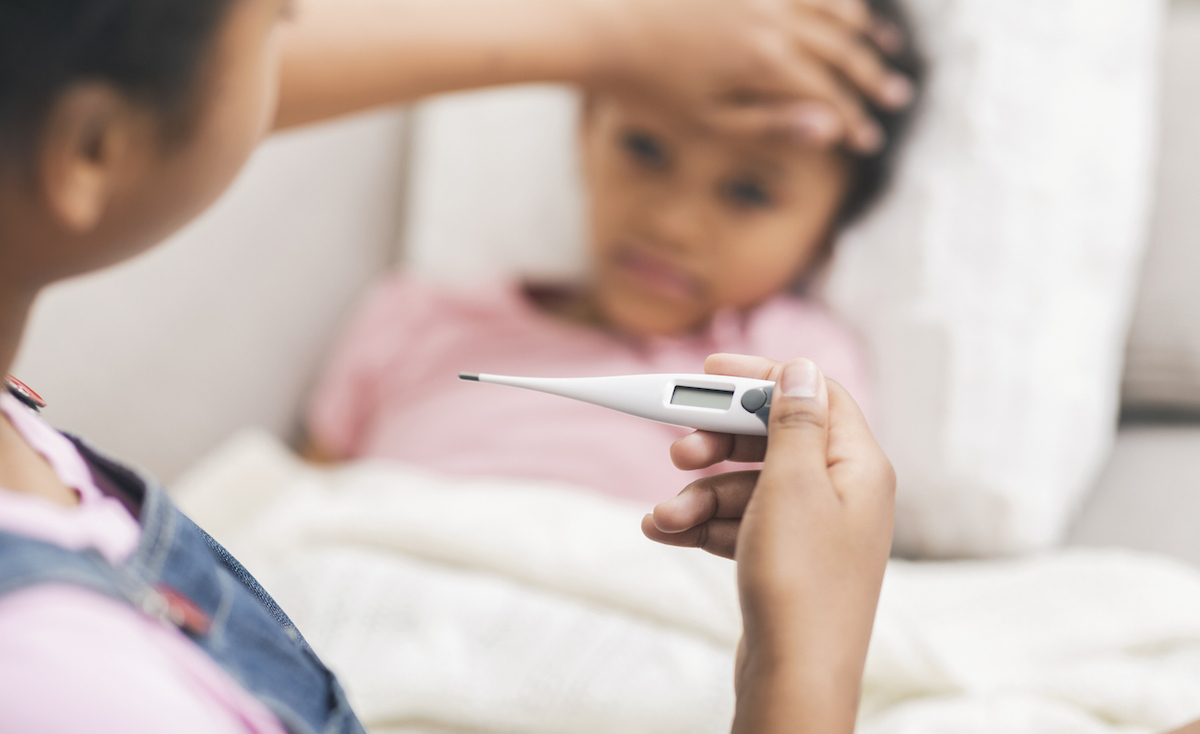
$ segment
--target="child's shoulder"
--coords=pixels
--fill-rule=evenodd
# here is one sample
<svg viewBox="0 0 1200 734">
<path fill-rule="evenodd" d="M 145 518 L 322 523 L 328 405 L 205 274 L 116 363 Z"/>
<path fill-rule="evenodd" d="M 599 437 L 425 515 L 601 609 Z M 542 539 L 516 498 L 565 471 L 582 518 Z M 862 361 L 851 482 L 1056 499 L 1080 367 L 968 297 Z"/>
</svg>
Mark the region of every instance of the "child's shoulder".
<svg viewBox="0 0 1200 734">
<path fill-rule="evenodd" d="M 399 270 L 384 277 L 371 288 L 367 297 L 366 308 L 372 308 L 394 315 L 422 315 L 463 312 L 474 313 L 494 313 L 497 308 L 510 308 L 513 304 L 518 287 L 515 282 L 501 279 L 493 279 L 452 286 L 418 277 Z"/>
<path fill-rule="evenodd" d="M 412 335 L 429 329 L 471 331 L 486 330 L 519 317 L 522 311 L 517 294 L 519 284 L 502 280 L 494 280 L 453 287 L 419 278 L 403 272 L 397 272 L 384 277 L 370 289 L 360 306 L 354 320 L 354 331 L 379 335 L 397 332 Z"/>
<path fill-rule="evenodd" d="M 468 288 L 448 286 L 423 280 L 404 273 L 393 273 L 378 281 L 368 292 L 338 342 L 330 359 L 331 369 L 336 373 L 378 374 L 399 372 L 408 375 L 444 362 L 489 354 L 505 354 L 514 350 L 543 348 L 553 335 L 545 325 L 546 317 L 540 314 L 522 296 L 522 284 L 518 281 L 495 280 L 471 283 Z"/>
</svg>

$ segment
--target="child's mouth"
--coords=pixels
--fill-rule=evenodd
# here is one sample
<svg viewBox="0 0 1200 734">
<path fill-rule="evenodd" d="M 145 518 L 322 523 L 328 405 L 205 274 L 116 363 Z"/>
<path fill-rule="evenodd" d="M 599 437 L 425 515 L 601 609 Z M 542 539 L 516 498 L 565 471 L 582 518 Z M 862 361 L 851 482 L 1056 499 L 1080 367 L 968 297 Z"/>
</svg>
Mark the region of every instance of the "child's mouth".
<svg viewBox="0 0 1200 734">
<path fill-rule="evenodd" d="M 623 248 L 618 250 L 613 259 L 614 264 L 641 289 L 659 298 L 676 301 L 691 301 L 701 295 L 702 285 L 698 279 L 686 271 L 659 257 L 641 252 L 634 248 Z"/>
</svg>

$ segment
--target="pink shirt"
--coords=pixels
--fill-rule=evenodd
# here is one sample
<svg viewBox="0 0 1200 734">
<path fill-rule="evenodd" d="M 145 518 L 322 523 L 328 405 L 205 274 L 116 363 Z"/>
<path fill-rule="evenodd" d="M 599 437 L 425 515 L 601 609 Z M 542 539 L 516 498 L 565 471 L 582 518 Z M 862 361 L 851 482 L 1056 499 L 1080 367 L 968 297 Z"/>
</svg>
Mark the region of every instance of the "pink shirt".
<svg viewBox="0 0 1200 734">
<path fill-rule="evenodd" d="M 157 734 L 161 732 L 285 734 L 275 715 L 234 681 L 182 632 L 102 594 L 71 585 L 47 584 L 0 595 L 0 730 L 7 732 Z M 137 549 L 141 528 L 121 503 L 101 493 L 75 446 L 5 392 L 0 397 L 0 412 L 51 466 L 61 481 L 79 494 L 79 506 L 67 507 L 37 496 L 0 489 L 0 530 L 78 550 L 94 548 L 110 563 L 121 564 Z"/>
<path fill-rule="evenodd" d="M 687 432 L 562 398 L 515 389 L 459 381 L 459 371 L 536 376 L 594 376 L 645 373 L 702 372 L 704 358 L 715 351 L 754 354 L 782 360 L 805 355 L 864 401 L 867 384 L 865 361 L 853 333 L 818 305 L 782 295 L 747 314 L 722 313 L 702 335 L 635 341 L 564 322 L 541 312 L 516 284 L 495 284 L 465 293 L 449 291 L 397 275 L 388 278 L 371 294 L 334 351 L 308 411 L 309 428 L 316 442 L 340 458 L 386 457 L 458 475 L 497 475 L 561 480 L 639 502 L 657 502 L 672 496 L 698 475 L 681 472 L 670 463 L 668 445 Z"/>
</svg>

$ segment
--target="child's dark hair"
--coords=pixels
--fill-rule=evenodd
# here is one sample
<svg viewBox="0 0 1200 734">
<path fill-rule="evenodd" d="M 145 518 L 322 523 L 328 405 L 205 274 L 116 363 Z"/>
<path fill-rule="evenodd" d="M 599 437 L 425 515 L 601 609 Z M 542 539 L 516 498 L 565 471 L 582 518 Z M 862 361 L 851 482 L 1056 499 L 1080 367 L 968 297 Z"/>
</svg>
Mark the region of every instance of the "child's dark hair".
<svg viewBox="0 0 1200 734">
<path fill-rule="evenodd" d="M 926 65 L 910 22 L 900 0 L 868 0 L 871 10 L 877 18 L 896 27 L 904 41 L 904 47 L 897 53 L 887 57 L 886 61 L 891 68 L 904 75 L 912 82 L 915 93 L 913 103 L 898 112 L 874 107 L 869 111 L 881 126 L 886 137 L 884 147 L 872 156 L 854 157 L 851 181 L 837 220 L 840 226 L 848 225 L 866 214 L 888 185 L 897 156 L 913 118 L 917 115 L 925 83 Z"/>
<path fill-rule="evenodd" d="M 57 97 L 73 84 L 92 81 L 107 82 L 135 100 L 162 112 L 169 136 L 186 132 L 186 108 L 226 12 L 236 0 L 0 0 L 0 163 L 8 163 L 13 156 L 27 155 Z"/>
</svg>

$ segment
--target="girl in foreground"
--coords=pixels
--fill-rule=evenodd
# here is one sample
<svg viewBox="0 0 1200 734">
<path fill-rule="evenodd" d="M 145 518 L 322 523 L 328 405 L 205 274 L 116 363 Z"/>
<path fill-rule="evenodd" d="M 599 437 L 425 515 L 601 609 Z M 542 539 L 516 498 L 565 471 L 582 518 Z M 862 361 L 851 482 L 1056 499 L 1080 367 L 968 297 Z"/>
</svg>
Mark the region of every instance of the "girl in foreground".
<svg viewBox="0 0 1200 734">
<path fill-rule="evenodd" d="M 16 389 L 0 398 L 0 703 L 6 730 L 48 732 L 361 732 L 340 688 L 278 606 L 233 557 L 176 510 L 156 484 L 79 441 L 56 432 L 18 401 Z M 283 0 L 0 0 L 0 363 L 11 365 L 33 299 L 49 283 L 119 261 L 149 247 L 187 222 L 222 192 L 274 118 L 283 19 L 295 11 Z M 515 80 L 555 79 L 673 100 L 706 124 L 869 148 L 876 143 L 860 105 L 833 77 L 845 77 L 875 95 L 887 73 L 860 41 L 872 21 L 859 3 L 739 2 L 731 0 L 521 0 L 501 5 L 490 0 L 344 0 L 302 8 L 286 66 L 280 119 L 292 123 L 434 91 Z M 735 534 L 746 629 L 739 665 L 738 731 L 851 731 L 871 620 L 890 541 L 892 475 L 851 399 L 808 361 L 769 367 L 779 385 L 763 472 L 710 478 L 646 522 L 651 536 L 730 551 Z M 694 467 L 715 457 L 761 460 L 763 445 L 701 435 L 675 447 L 677 464 Z M 709 366 L 746 375 L 764 369 L 761 362 L 725 359 Z M 710 63 L 683 76 L 673 64 L 694 56 Z M 696 526 L 697 512 L 721 518 Z M 687 13 L 686 32 L 671 21 Z"/>
</svg>

